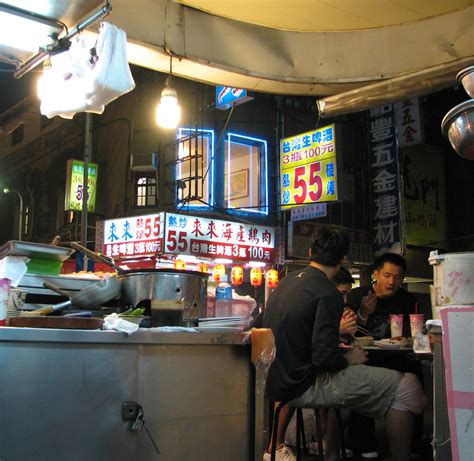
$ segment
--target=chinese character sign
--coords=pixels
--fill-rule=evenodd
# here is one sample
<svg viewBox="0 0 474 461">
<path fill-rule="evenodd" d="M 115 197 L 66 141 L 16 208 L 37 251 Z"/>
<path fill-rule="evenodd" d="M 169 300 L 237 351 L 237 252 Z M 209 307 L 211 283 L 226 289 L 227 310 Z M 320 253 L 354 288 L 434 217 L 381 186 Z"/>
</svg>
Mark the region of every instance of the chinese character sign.
<svg viewBox="0 0 474 461">
<path fill-rule="evenodd" d="M 333 124 L 316 130 L 280 140 L 281 208 L 286 209 L 299 205 L 334 201 L 338 200 L 337 185 L 336 142 L 336 135 L 335 124 Z"/>
<path fill-rule="evenodd" d="M 419 98 L 411 98 L 395 104 L 395 114 L 397 131 L 398 147 L 400 148 L 419 144 L 423 142 L 423 138 Z"/>
<path fill-rule="evenodd" d="M 370 110 L 369 127 L 369 156 L 371 176 L 371 194 L 372 222 L 374 235 L 373 242 L 375 256 L 387 252 L 402 253 L 402 247 L 400 225 L 400 206 L 398 160 L 398 152 L 393 109 L 393 105 L 388 105 Z"/>
<path fill-rule="evenodd" d="M 226 258 L 238 261 L 254 261 L 273 262 L 275 247 L 275 230 L 271 227 L 253 225 L 186 215 L 166 213 L 166 226 L 164 240 L 164 253 L 193 255 L 198 257 L 219 258 Z"/>
<path fill-rule="evenodd" d="M 81 211 L 84 192 L 83 182 L 84 168 L 84 162 L 79 160 L 68 160 L 67 165 L 66 187 L 65 202 L 65 210 Z M 89 163 L 88 168 L 88 190 L 89 194 L 87 207 L 89 212 L 95 211 L 98 169 L 98 165 L 94 163 Z"/>
<path fill-rule="evenodd" d="M 107 220 L 103 221 L 103 253 L 107 256 L 112 258 L 143 255 L 158 254 L 163 253 L 164 213 Z"/>
<path fill-rule="evenodd" d="M 401 161 L 403 176 L 404 215 L 405 219 L 406 239 L 407 244 L 429 246 L 439 248 L 447 238 L 446 207 L 446 194 L 443 151 L 436 146 L 420 145 L 410 148 L 406 148 L 401 151 Z"/>
</svg>

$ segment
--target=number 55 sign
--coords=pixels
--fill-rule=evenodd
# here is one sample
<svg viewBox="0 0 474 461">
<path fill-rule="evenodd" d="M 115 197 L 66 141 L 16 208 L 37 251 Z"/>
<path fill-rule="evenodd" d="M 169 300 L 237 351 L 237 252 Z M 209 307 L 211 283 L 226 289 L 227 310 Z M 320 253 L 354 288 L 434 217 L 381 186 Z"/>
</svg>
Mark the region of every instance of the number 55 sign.
<svg viewBox="0 0 474 461">
<path fill-rule="evenodd" d="M 336 150 L 336 133 L 335 124 L 326 127 L 281 140 L 280 147 L 281 207 L 286 209 L 300 205 L 321 202 L 338 201 Z"/>
</svg>

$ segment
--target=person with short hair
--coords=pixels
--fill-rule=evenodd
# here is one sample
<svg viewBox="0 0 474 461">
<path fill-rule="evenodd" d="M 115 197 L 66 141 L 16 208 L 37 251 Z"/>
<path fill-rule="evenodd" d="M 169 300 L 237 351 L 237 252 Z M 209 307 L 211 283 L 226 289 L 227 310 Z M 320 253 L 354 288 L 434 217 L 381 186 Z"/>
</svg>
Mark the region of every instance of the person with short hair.
<svg viewBox="0 0 474 461">
<path fill-rule="evenodd" d="M 377 339 L 390 337 L 390 314 L 404 314 L 403 335 L 410 336 L 409 314 L 416 311 L 416 298 L 405 290 L 402 285 L 406 271 L 406 261 L 402 256 L 392 253 L 384 253 L 376 259 L 373 266 L 373 283 L 369 285 L 355 288 L 347 295 L 347 303 L 357 315 L 357 322 L 367 330 L 371 336 Z M 379 456 L 375 434 L 375 421 L 362 415 L 353 414 L 348 426 L 351 443 L 363 460 L 377 459 Z M 404 357 L 375 357 L 371 354 L 369 365 L 386 367 L 403 372 L 413 372 L 421 379 L 421 370 L 418 364 L 408 364 Z M 417 433 L 421 438 L 422 426 L 422 416 L 417 416 Z"/>
<path fill-rule="evenodd" d="M 391 336 L 389 314 L 404 314 L 404 321 L 403 330 L 404 336 L 410 336 L 409 313 L 415 313 L 416 307 L 416 298 L 405 290 L 402 286 L 406 270 L 406 262 L 402 256 L 392 253 L 385 253 L 376 259 L 373 268 L 373 284 L 353 289 L 348 295 L 348 305 L 356 312 L 359 324 L 369 331 L 372 337 L 379 339 Z"/>
<path fill-rule="evenodd" d="M 266 397 L 272 401 L 285 401 L 292 407 L 310 408 L 339 406 L 349 408 L 372 417 L 385 417 L 387 432 L 392 452 L 392 461 L 407 461 L 409 457 L 409 443 L 411 439 L 413 415 L 421 412 L 426 402 L 420 383 L 415 376 L 408 373 L 404 374 L 391 370 L 363 365 L 367 360 L 367 352 L 358 347 L 345 351 L 339 348 L 339 325 L 344 309 L 343 298 L 331 280 L 340 269 L 342 261 L 348 250 L 348 239 L 342 231 L 331 226 L 319 226 L 312 241 L 309 265 L 304 269 L 292 272 L 283 279 L 269 297 L 263 319 L 263 327 L 271 328 L 275 339 L 276 357 L 269 370 L 266 386 Z M 287 447 L 279 446 L 277 459 L 293 460 Z M 327 447 L 326 460 L 336 459 L 337 449 Z M 267 452 L 263 459 L 269 459 Z"/>
</svg>

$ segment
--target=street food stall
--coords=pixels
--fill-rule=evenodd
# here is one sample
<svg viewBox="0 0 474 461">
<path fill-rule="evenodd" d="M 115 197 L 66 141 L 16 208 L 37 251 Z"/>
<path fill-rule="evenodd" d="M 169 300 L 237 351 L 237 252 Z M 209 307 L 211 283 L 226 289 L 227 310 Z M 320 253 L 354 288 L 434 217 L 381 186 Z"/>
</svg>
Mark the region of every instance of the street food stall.
<svg viewBox="0 0 474 461">
<path fill-rule="evenodd" d="M 7 459 L 134 459 L 152 459 L 159 454 L 161 459 L 213 459 L 216 453 L 227 459 L 259 459 L 263 450 L 263 424 L 264 368 L 252 365 L 250 339 L 243 331 L 242 312 L 229 311 L 229 323 L 212 323 L 208 317 L 207 282 L 209 276 L 226 278 L 214 268 L 220 265 L 217 255 L 229 259 L 224 272 L 231 274 L 233 266 L 243 268 L 228 279 L 240 284 L 244 269 L 249 277 L 253 268 L 247 265 L 252 261 L 269 268 L 274 258 L 275 232 L 273 228 L 172 213 L 159 214 L 110 220 L 103 223 L 103 256 L 73 244 L 111 268 L 111 273 L 59 273 L 67 258 L 73 253 L 72 249 L 31 243 L 8 243 L 3 250 L 4 257 L 18 257 L 26 267 L 9 296 L 6 327 L 0 329 L 2 369 L 10 371 L 0 377 L 5 406 L 1 419 L 3 429 L 0 436 L 1 454 Z M 104 331 L 104 315 L 144 304 L 150 306 L 151 322 L 131 335 L 123 331 Z M 44 255 L 56 261 L 52 270 L 34 273 Z M 63 309 L 66 315 L 44 310 L 47 303 L 57 306 L 65 297 L 70 302 Z M 98 283 L 111 280 L 119 281 L 120 290 L 104 290 Z M 188 268 L 176 269 L 176 259 L 182 261 L 185 256 L 194 256 Z M 94 317 L 70 316 L 75 309 L 92 311 Z M 88 292 L 93 304 L 81 303 L 81 292 Z M 39 427 L 46 427 L 58 437 L 45 437 Z M 170 318 L 168 308 L 180 311 L 177 317 Z M 31 315 L 39 309 L 52 315 Z M 31 265 L 27 254 L 37 261 Z M 24 424 L 33 417 L 34 424 Z M 238 305 L 246 304 L 237 297 Z"/>
</svg>

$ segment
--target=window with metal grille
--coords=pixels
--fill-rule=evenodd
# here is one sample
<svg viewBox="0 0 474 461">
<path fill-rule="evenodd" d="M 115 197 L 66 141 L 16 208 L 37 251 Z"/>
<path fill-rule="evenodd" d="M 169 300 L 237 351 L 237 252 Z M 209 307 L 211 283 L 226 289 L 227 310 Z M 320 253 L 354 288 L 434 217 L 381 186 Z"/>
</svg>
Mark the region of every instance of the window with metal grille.
<svg viewBox="0 0 474 461">
<path fill-rule="evenodd" d="M 156 177 L 154 173 L 146 174 L 148 173 L 141 173 L 136 175 L 135 187 L 136 205 L 138 207 L 153 207 L 157 205 L 157 188 Z"/>
<path fill-rule="evenodd" d="M 211 183 L 213 175 L 214 139 L 214 130 L 179 128 L 178 133 L 176 175 L 176 190 L 178 202 L 190 206 L 213 206 L 213 196 Z"/>
</svg>

